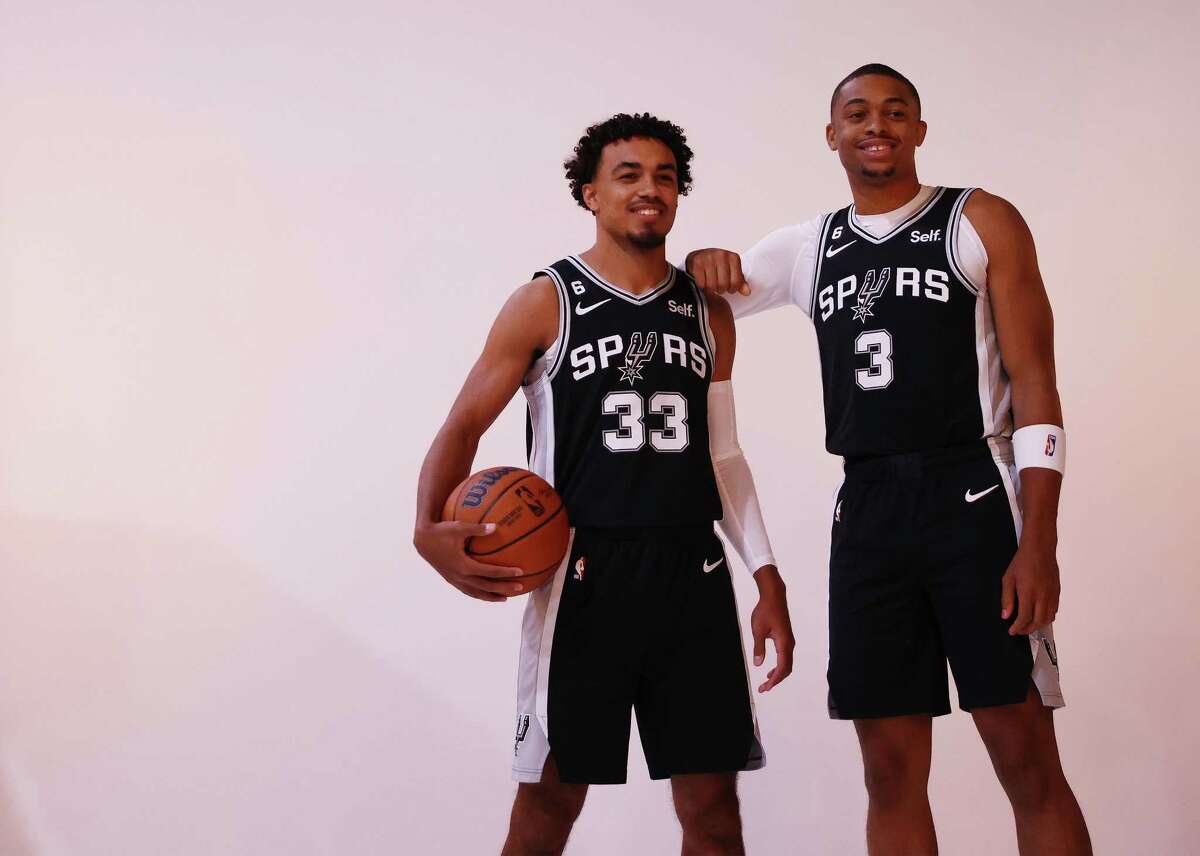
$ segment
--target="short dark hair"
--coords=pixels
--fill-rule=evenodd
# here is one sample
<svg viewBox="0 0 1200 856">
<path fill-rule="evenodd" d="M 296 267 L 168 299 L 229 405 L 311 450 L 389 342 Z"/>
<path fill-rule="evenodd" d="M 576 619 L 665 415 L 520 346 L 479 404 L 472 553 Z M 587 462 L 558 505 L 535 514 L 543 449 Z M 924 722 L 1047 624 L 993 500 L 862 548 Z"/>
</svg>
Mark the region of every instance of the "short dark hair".
<svg viewBox="0 0 1200 856">
<path fill-rule="evenodd" d="M 605 121 L 589 126 L 574 148 L 573 153 L 563 164 L 572 195 L 579 205 L 589 211 L 583 197 L 583 186 L 594 180 L 604 147 L 611 143 L 640 137 L 658 140 L 671 150 L 675 158 L 679 195 L 686 195 L 691 187 L 692 179 L 690 164 L 693 155 L 683 131 L 679 126 L 646 113 L 632 114 L 618 113 Z"/>
<path fill-rule="evenodd" d="M 905 84 L 911 93 L 916 103 L 917 111 L 919 116 L 921 109 L 920 96 L 912 82 L 898 71 L 882 63 L 868 63 L 857 68 L 838 83 L 834 90 L 831 98 L 830 109 L 832 115 L 834 111 L 838 95 L 843 86 L 853 80 L 866 75 L 880 75 L 893 78 Z"/>
</svg>

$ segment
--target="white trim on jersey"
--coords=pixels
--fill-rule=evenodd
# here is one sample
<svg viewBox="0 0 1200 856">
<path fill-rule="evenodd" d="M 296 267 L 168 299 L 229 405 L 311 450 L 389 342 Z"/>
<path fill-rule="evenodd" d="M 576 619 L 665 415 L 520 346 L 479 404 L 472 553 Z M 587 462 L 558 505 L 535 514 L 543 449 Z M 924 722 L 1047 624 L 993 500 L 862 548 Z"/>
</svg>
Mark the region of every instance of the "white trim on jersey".
<svg viewBox="0 0 1200 856">
<path fill-rule="evenodd" d="M 533 383 L 524 387 L 532 432 L 532 444 L 529 460 L 529 468 L 553 487 L 555 483 L 555 430 L 553 390 L 550 377 L 544 374 Z"/>
<path fill-rule="evenodd" d="M 1003 366 L 990 301 L 989 293 L 986 289 L 976 295 L 975 316 L 975 329 L 979 400 L 984 437 L 1011 436 L 1011 386 Z"/>
<path fill-rule="evenodd" d="M 816 262 L 814 266 L 811 291 L 807 313 L 810 319 L 815 321 L 816 303 L 819 290 L 819 283 L 824 257 L 824 248 L 830 225 L 836 212 L 825 213 L 819 232 L 816 248 Z"/>
<path fill-rule="evenodd" d="M 939 187 L 926 203 L 918 208 L 908 217 L 884 235 L 879 237 L 874 236 L 856 223 L 857 213 L 854 205 L 852 204 L 847 218 L 847 222 L 851 230 L 856 234 L 874 244 L 880 244 L 884 243 L 923 216 L 932 208 L 946 191 L 946 187 Z"/>
<path fill-rule="evenodd" d="M 952 210 L 949 221 L 948 232 L 945 243 L 948 264 L 954 273 L 963 283 L 971 293 L 977 295 L 982 291 L 985 284 L 981 283 L 976 283 L 964 272 L 964 268 L 958 256 L 958 245 L 960 225 L 965 204 L 976 188 L 968 188 L 961 193 Z"/>
<path fill-rule="evenodd" d="M 715 337 L 712 332 L 709 320 L 709 311 L 706 294 L 689 277 L 689 282 L 697 300 L 701 333 L 709 353 L 710 365 L 710 381 L 712 372 L 715 368 L 717 351 Z"/>
<path fill-rule="evenodd" d="M 751 674 L 743 640 L 746 638 L 742 628 L 742 623 L 737 602 L 736 586 L 731 586 L 731 593 L 734 604 L 734 611 L 738 624 L 738 635 L 745 671 L 747 692 L 753 726 L 753 730 L 755 745 L 751 749 L 746 763 L 740 771 L 749 771 L 761 769 L 766 766 L 766 755 L 762 740 L 756 712 L 755 695 L 751 678 Z"/>
<path fill-rule="evenodd" d="M 634 295 L 622 288 L 607 281 L 577 255 L 571 255 L 567 258 L 578 267 L 582 273 L 600 287 L 633 304 L 638 305 L 647 303 L 669 290 L 675 280 L 677 269 L 669 263 L 666 278 L 652 289 L 640 295 Z"/>
<path fill-rule="evenodd" d="M 553 379 L 562 363 L 570 333 L 571 305 L 566 285 L 559 274 L 552 268 L 547 267 L 538 272 L 549 276 L 555 285 L 558 298 L 559 318 L 558 335 L 544 356 L 547 357 L 546 378 Z"/>
<path fill-rule="evenodd" d="M 556 623 L 563 588 L 572 552 L 575 531 L 571 528 L 566 553 L 550 584 L 542 586 L 530 594 L 523 616 L 521 648 L 517 687 L 517 709 L 518 735 L 511 775 L 517 782 L 539 782 L 550 748 L 548 738 L 548 692 L 550 661 Z"/>
</svg>

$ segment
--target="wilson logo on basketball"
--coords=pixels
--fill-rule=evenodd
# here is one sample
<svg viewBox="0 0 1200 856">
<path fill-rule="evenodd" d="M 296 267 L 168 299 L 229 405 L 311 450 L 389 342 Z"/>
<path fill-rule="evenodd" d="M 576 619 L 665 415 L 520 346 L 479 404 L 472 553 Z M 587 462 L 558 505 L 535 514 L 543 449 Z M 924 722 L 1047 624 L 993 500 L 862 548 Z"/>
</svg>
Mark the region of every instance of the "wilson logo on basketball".
<svg viewBox="0 0 1200 856">
<path fill-rule="evenodd" d="M 514 472 L 516 468 L 495 468 L 487 471 L 469 487 L 462 500 L 462 505 L 472 508 L 480 506 L 487 495 L 489 489 L 509 474 Z"/>
</svg>

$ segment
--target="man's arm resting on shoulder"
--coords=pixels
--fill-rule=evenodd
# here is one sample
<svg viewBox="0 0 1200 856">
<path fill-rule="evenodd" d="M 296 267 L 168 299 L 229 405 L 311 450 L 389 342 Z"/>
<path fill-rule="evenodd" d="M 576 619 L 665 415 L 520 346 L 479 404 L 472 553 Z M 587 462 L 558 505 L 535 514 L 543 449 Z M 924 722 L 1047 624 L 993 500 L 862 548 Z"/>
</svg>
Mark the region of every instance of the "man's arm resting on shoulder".
<svg viewBox="0 0 1200 856">
<path fill-rule="evenodd" d="M 752 570 L 759 592 L 759 600 L 751 616 L 755 666 L 761 665 L 765 657 L 766 638 L 772 638 L 778 661 L 758 690 L 765 693 L 791 673 L 794 641 L 786 599 L 786 588 L 777 568 L 763 519 L 751 471 L 738 444 L 731 375 L 736 347 L 736 333 L 732 313 L 724 298 L 709 295 L 710 321 L 717 352 L 708 398 L 710 452 L 723 510 L 720 527 L 747 567 Z"/>
<path fill-rule="evenodd" d="M 806 295 L 809 285 L 793 282 L 802 259 L 811 259 L 818 241 L 822 217 L 810 221 L 780 228 L 768 234 L 742 255 L 725 249 L 709 248 L 693 251 L 686 257 L 685 266 L 699 287 L 711 293 L 726 295 L 735 316 L 739 318 L 793 303 L 808 311 Z"/>
<path fill-rule="evenodd" d="M 1015 429 L 1036 425 L 1063 426 L 1062 414 L 1055 376 L 1052 312 L 1038 266 L 1033 236 L 1019 211 L 1006 200 L 982 191 L 974 192 L 963 210 L 979 234 L 989 257 L 987 281 L 1001 358 L 1011 383 Z M 1009 633 L 1026 634 L 1051 622 L 1058 611 L 1060 590 L 1059 573 L 1055 554 L 1057 543 L 1057 517 L 1062 478 L 1061 472 L 1042 466 L 1029 466 L 1020 470 L 1022 497 L 1022 530 L 1018 550 L 1004 578 L 1001 609 L 1003 619 L 1012 615 L 1015 596 L 1018 613 Z"/>
<path fill-rule="evenodd" d="M 466 538 L 490 532 L 490 525 L 440 521 L 443 504 L 452 489 L 468 476 L 480 439 L 518 389 L 536 354 L 548 348 L 557 334 L 557 295 L 549 278 L 540 277 L 518 289 L 504 305 L 493 324 L 483 348 L 425 458 L 419 478 L 413 542 L 418 551 L 451 585 L 480 600 L 499 601 L 522 590 L 520 585 L 503 580 L 524 571 L 487 565 L 475 561 L 465 553 Z"/>
</svg>

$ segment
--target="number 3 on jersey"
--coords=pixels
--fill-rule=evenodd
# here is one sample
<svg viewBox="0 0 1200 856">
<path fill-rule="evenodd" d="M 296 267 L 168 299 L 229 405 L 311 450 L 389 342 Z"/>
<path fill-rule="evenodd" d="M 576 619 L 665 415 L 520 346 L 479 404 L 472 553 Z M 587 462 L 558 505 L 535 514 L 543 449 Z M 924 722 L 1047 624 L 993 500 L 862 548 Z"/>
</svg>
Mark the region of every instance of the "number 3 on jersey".
<svg viewBox="0 0 1200 856">
<path fill-rule="evenodd" d="M 892 346 L 892 338 L 887 330 L 881 329 L 861 332 L 855 340 L 855 354 L 869 354 L 869 368 L 855 370 L 855 381 L 861 389 L 869 390 L 886 388 L 893 381 Z"/>
<path fill-rule="evenodd" d="M 645 404 L 642 394 L 632 391 L 609 392 L 602 401 L 602 413 L 618 415 L 618 429 L 603 431 L 603 442 L 608 449 L 615 452 L 626 452 L 637 451 L 645 445 L 647 432 L 644 424 Z M 649 429 L 650 445 L 658 452 L 676 452 L 684 450 L 688 446 L 687 403 L 683 395 L 672 392 L 659 392 L 650 397 L 648 409 L 651 414 L 663 415 L 663 429 Z"/>
</svg>

